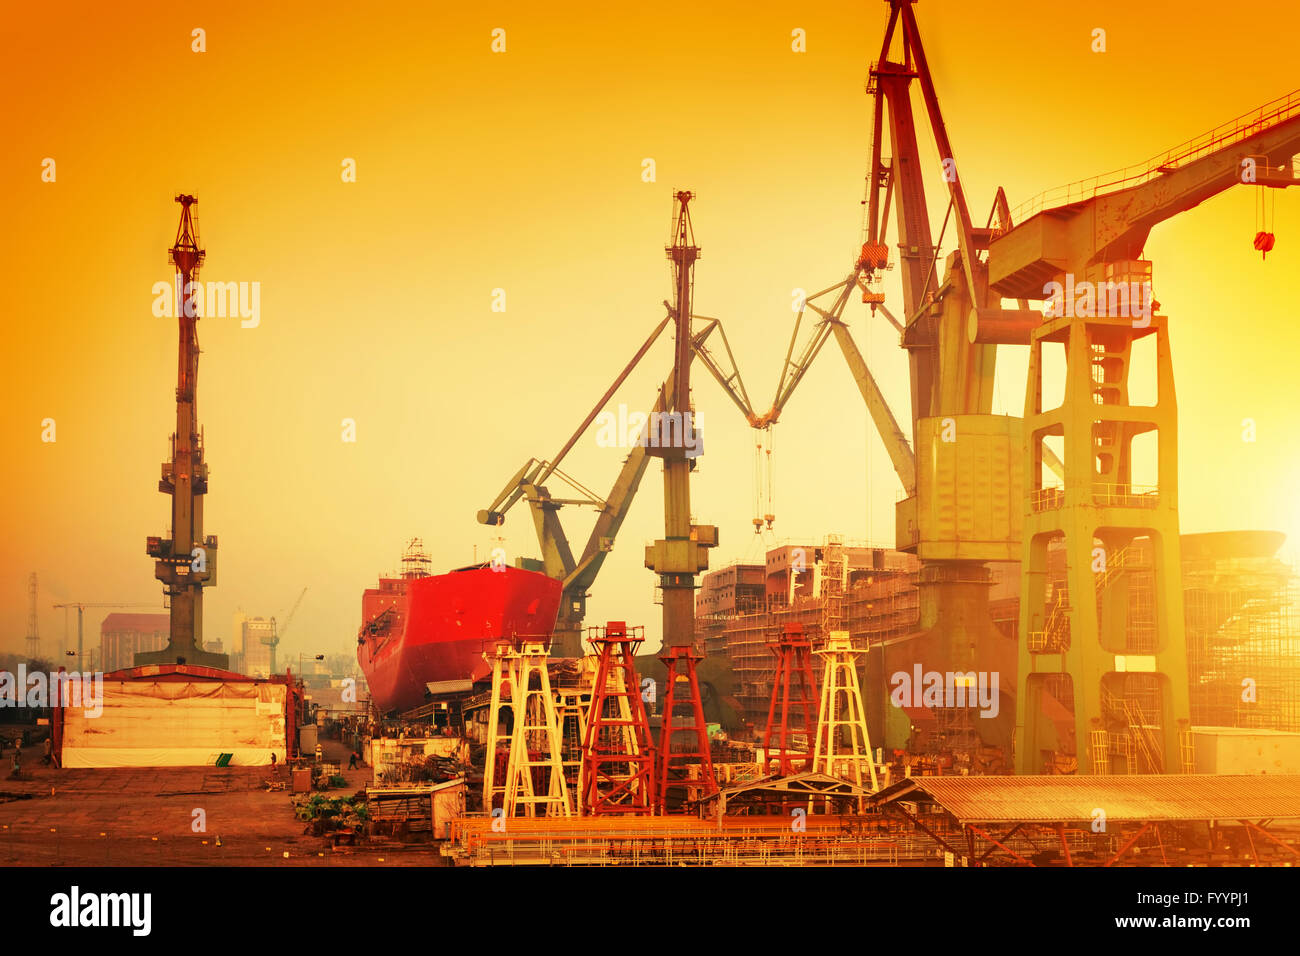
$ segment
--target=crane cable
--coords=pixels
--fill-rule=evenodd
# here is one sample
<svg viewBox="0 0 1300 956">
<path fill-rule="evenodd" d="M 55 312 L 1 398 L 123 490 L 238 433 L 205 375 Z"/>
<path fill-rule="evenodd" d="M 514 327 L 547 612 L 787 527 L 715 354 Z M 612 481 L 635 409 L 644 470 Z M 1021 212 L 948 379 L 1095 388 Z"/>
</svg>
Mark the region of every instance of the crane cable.
<svg viewBox="0 0 1300 956">
<path fill-rule="evenodd" d="M 767 530 L 771 530 L 775 518 L 774 509 L 775 489 L 772 424 L 755 429 L 755 445 L 753 495 L 754 516 L 753 521 L 756 536 L 762 533 L 764 522 Z"/>
<path fill-rule="evenodd" d="M 766 451 L 767 483 L 767 505 L 764 513 L 767 529 L 771 531 L 775 516 L 774 500 L 775 496 L 774 453 L 774 437 L 773 426 L 769 424 L 765 429 L 767 447 Z"/>
</svg>

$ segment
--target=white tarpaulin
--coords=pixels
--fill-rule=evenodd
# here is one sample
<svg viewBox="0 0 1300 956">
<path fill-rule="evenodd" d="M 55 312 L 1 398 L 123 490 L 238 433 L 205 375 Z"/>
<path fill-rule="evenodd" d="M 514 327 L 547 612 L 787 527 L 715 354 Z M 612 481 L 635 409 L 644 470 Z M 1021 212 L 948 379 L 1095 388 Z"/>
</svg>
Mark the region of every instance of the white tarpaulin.
<svg viewBox="0 0 1300 956">
<path fill-rule="evenodd" d="M 285 705 L 287 688 L 282 684 L 214 681 L 104 681 L 101 715 L 97 717 L 81 707 L 66 707 L 62 755 L 63 767 L 150 767 L 215 765 L 223 754 L 232 755 L 226 765 L 269 765 L 273 752 L 278 763 L 285 762 Z"/>
</svg>

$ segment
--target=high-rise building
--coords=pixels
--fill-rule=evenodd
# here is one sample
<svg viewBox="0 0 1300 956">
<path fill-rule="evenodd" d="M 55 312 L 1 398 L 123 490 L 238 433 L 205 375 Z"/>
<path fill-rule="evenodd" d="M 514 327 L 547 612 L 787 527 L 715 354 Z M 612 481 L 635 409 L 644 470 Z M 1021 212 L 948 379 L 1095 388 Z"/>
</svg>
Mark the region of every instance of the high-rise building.
<svg viewBox="0 0 1300 956">
<path fill-rule="evenodd" d="M 246 618 L 242 625 L 241 640 L 243 659 L 243 673 L 252 676 L 268 677 L 275 671 L 275 663 L 273 655 L 273 646 L 276 636 L 276 624 L 274 620 L 258 617 Z"/>
</svg>

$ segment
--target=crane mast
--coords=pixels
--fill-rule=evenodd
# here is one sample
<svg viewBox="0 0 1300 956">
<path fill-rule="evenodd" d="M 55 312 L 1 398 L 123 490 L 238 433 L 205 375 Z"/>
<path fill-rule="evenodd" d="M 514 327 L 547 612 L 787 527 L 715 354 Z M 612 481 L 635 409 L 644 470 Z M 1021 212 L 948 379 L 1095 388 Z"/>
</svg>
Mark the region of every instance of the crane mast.
<svg viewBox="0 0 1300 956">
<path fill-rule="evenodd" d="M 197 416 L 197 381 L 199 349 L 197 331 L 199 291 L 195 281 L 206 252 L 200 247 L 191 207 L 197 203 L 195 196 L 179 195 L 175 201 L 183 207 L 175 239 L 168 253 L 176 271 L 176 307 L 179 335 L 176 398 L 176 427 L 171 439 L 171 459 L 163 463 L 159 490 L 171 497 L 171 538 L 148 537 L 146 553 L 155 558 L 155 577 L 164 584 L 170 608 L 169 646 L 159 651 L 137 654 L 136 665 L 183 663 L 227 669 L 228 656 L 202 650 L 202 616 L 203 588 L 216 584 L 217 538 L 203 533 L 203 499 L 208 487 L 208 474 Z"/>
<path fill-rule="evenodd" d="M 29 608 L 28 625 L 26 639 L 26 652 L 28 659 L 34 661 L 40 659 L 40 646 L 39 627 L 37 611 L 38 587 L 37 573 L 31 572 L 29 579 Z"/>
<path fill-rule="evenodd" d="M 690 368 L 693 356 L 693 343 L 691 327 L 694 266 L 701 249 L 695 245 L 689 210 L 692 193 L 680 190 L 675 196 L 677 209 L 672 242 L 665 250 L 673 265 L 674 291 L 672 314 L 676 337 L 673 370 L 665 417 L 650 422 L 650 428 L 665 427 L 659 441 L 651 441 L 646 453 L 663 458 L 665 537 L 646 548 L 645 566 L 658 574 L 663 596 L 663 646 L 690 646 L 694 639 L 694 606 L 695 574 L 708 568 L 708 548 L 717 546 L 717 527 L 691 525 L 689 477 L 694 459 L 688 456 L 684 441 L 670 441 L 672 425 L 677 425 L 679 437 L 692 427 L 690 400 Z"/>
<path fill-rule="evenodd" d="M 896 505 L 896 547 L 918 557 L 919 620 L 911 634 L 880 649 L 881 684 L 919 664 L 926 671 L 986 674 L 1008 673 L 1015 667 L 1015 644 L 994 625 L 989 609 L 990 563 L 1019 559 L 1021 420 L 991 413 L 997 344 L 974 340 L 966 334 L 973 315 L 1005 320 L 1000 298 L 988 296 L 987 266 L 981 259 L 994 230 L 974 226 L 910 0 L 893 0 L 878 60 L 871 66 L 868 91 L 873 96 L 871 161 L 868 170 L 866 242 L 829 315 L 827 334 L 834 334 L 861 390 L 907 496 Z M 911 398 L 910 449 L 840 319 L 849 287 L 860 286 L 873 312 L 883 308 L 884 295 L 875 288 L 895 253 L 901 272 L 903 314 L 898 321 L 885 312 L 908 355 Z M 970 707 L 933 708 L 937 720 L 922 742 L 897 721 L 886 727 L 887 743 L 917 751 L 967 755 L 973 770 L 1005 765 L 1011 754 L 1014 725 L 1009 686 L 993 692 L 1002 699 L 989 716 Z M 938 241 L 933 237 L 925 184 L 938 171 L 946 185 L 946 210 Z M 928 122 L 942 169 L 923 168 L 916 129 L 920 118 Z M 949 227 L 955 231 L 957 249 L 940 262 L 939 254 Z M 925 113 L 916 117 L 912 104 L 913 82 L 918 86 Z M 896 237 L 892 247 L 884 242 L 892 204 Z M 882 156 L 886 134 L 893 156 Z"/>
</svg>

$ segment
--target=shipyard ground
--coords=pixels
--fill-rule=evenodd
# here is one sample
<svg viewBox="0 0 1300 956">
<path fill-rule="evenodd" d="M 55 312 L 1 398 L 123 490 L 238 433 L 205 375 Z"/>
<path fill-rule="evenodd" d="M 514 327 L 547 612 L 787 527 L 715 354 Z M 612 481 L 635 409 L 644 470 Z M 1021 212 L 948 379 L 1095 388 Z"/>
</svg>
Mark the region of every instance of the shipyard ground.
<svg viewBox="0 0 1300 956">
<path fill-rule="evenodd" d="M 267 791 L 263 783 L 275 775 L 266 767 L 151 769 L 58 769 L 41 766 L 39 746 L 23 750 L 23 780 L 8 780 L 9 753 L 4 754 L 5 773 L 0 779 L 0 864 L 19 866 L 446 866 L 436 847 L 372 840 L 363 846 L 331 848 L 325 839 L 303 834 L 304 824 L 295 818 L 286 770 L 279 768 L 278 779 L 286 783 L 286 790 Z M 341 770 L 349 785 L 330 791 L 331 796 L 349 795 L 370 783 L 371 770 Z M 348 753 L 338 741 L 322 741 L 325 758 L 346 767 Z M 207 832 L 194 832 L 195 809 L 204 811 Z"/>
</svg>

